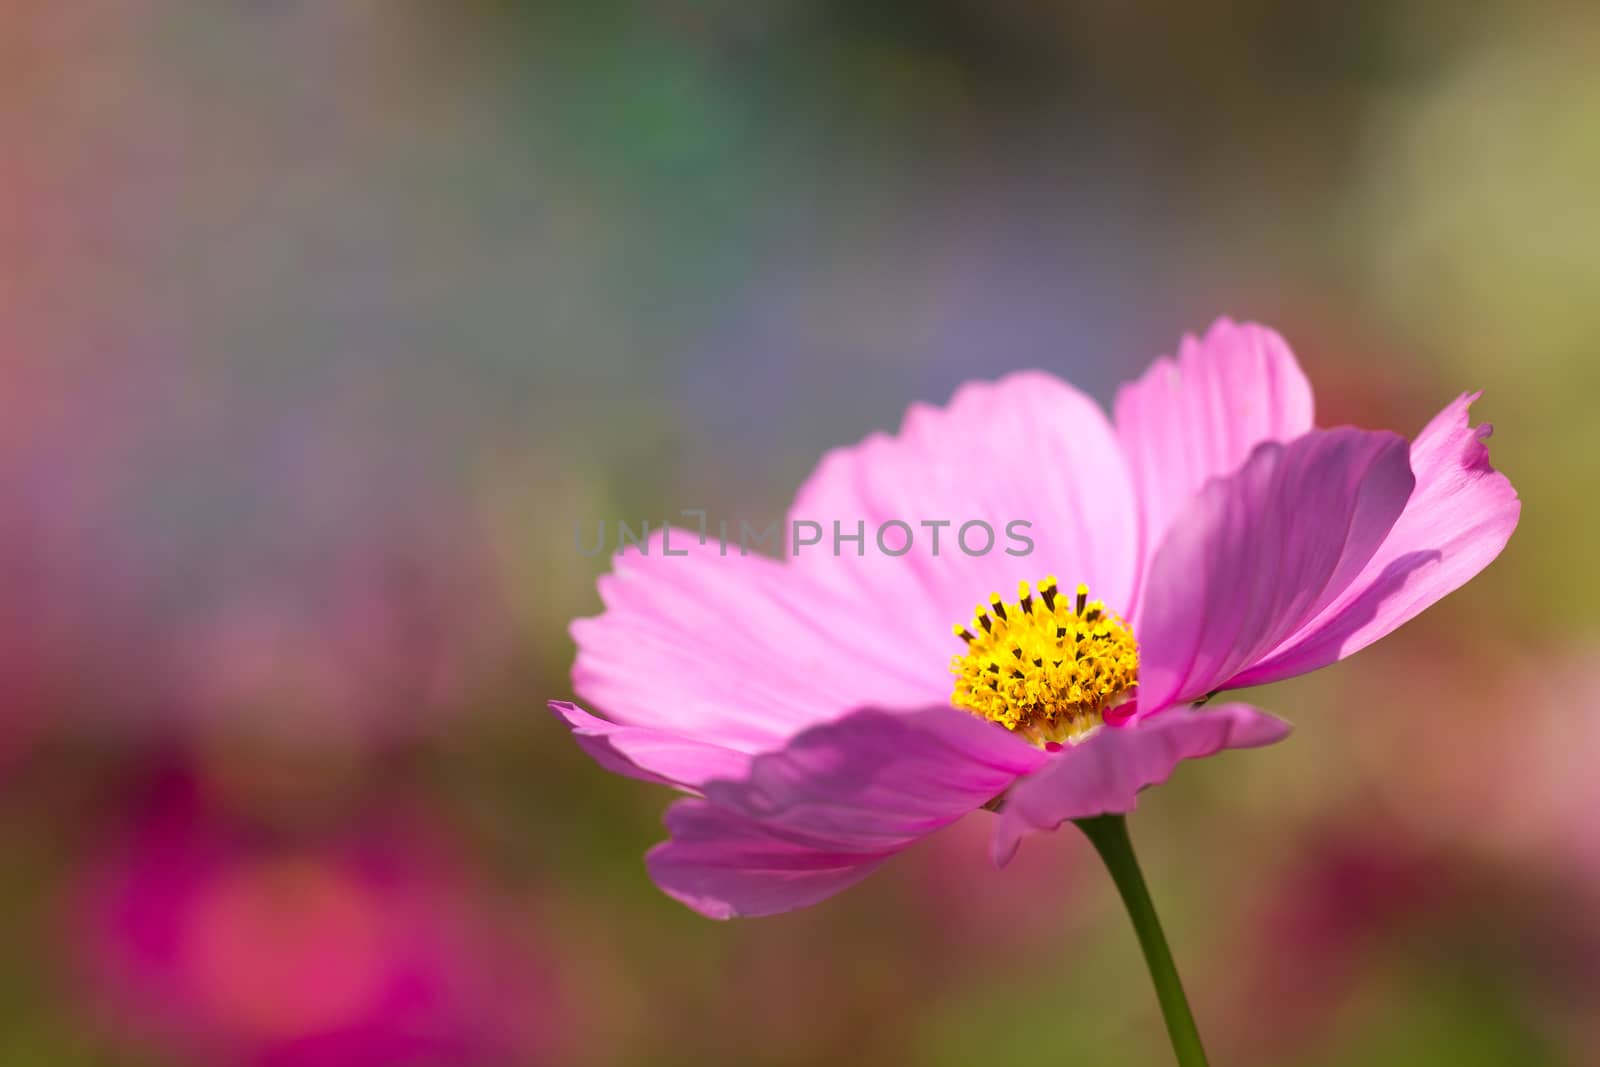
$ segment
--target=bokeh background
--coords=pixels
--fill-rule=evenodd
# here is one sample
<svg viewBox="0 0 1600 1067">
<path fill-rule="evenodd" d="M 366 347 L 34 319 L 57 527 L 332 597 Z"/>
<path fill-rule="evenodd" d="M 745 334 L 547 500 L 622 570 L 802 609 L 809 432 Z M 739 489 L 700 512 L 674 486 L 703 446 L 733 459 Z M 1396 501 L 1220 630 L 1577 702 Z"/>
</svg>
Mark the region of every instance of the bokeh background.
<svg viewBox="0 0 1600 1067">
<path fill-rule="evenodd" d="M 785 918 L 716 925 L 657 894 L 640 867 L 668 795 L 597 771 L 543 710 L 569 692 L 569 619 L 596 611 L 599 560 L 575 552 L 573 523 L 668 518 L 685 506 L 732 518 L 774 518 L 822 450 L 895 424 L 910 401 L 943 401 L 961 380 L 1038 365 L 1099 397 L 1222 312 L 1272 323 L 1289 337 L 1317 387 L 1320 421 L 1415 430 L 1459 390 L 1482 387 L 1494 458 L 1524 495 L 1524 522 L 1505 555 L 1477 582 L 1356 660 L 1258 696 L 1298 725 L 1288 745 L 1189 766 L 1143 803 L 1132 825 L 1216 1062 L 1235 1065 L 1600 1065 L 1600 581 L 1594 400 L 1600 374 L 1600 13 L 1589 3 L 1112 4 L 786 0 L 229 0 L 109 0 L 0 9 L 0 1063 L 289 1067 L 1165 1063 L 1169 1055 L 1127 923 L 1085 843 L 1069 832 L 1031 842 L 1006 873 L 988 868 L 980 819 L 955 827 L 840 899 Z"/>
</svg>

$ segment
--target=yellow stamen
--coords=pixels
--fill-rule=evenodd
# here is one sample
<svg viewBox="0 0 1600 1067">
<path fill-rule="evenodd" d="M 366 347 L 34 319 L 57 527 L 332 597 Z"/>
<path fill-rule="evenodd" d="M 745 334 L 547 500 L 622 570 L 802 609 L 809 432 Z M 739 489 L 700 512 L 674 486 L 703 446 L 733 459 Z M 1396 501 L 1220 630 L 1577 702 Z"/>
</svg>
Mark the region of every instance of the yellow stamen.
<svg viewBox="0 0 1600 1067">
<path fill-rule="evenodd" d="M 1055 577 L 1041 581 L 1034 597 L 1027 582 L 1020 583 L 1017 603 L 1005 604 L 998 593 L 991 594 L 989 607 L 978 606 L 971 627 L 956 626 L 953 631 L 967 643 L 966 653 L 952 658 L 951 671 L 956 677 L 952 703 L 1001 724 L 1037 745 L 1081 742 L 1102 725 L 1104 712 L 1124 702 L 1137 683 L 1138 649 L 1129 627 L 1100 601 L 1088 599 L 1088 588 L 1080 583 L 1072 600 L 1058 595 Z"/>
</svg>

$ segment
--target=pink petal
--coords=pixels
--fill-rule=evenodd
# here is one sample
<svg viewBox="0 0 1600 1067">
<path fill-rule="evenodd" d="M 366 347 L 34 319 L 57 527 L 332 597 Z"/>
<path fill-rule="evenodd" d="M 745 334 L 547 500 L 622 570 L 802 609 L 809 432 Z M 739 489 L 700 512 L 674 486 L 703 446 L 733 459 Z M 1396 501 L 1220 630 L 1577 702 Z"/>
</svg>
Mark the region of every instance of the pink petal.
<svg viewBox="0 0 1600 1067">
<path fill-rule="evenodd" d="M 1406 441 L 1391 433 L 1339 429 L 1311 432 L 1288 444 L 1260 444 L 1237 474 L 1208 483 L 1175 522 L 1153 560 L 1138 634 L 1141 644 L 1139 704 L 1144 715 L 1229 685 L 1341 594 L 1371 560 L 1400 515 L 1413 488 Z"/>
<path fill-rule="evenodd" d="M 714 919 L 763 916 L 790 911 L 822 901 L 865 878 L 893 853 L 834 852 L 788 841 L 759 823 L 701 800 L 684 799 L 670 807 L 665 821 L 672 837 L 646 854 L 647 869 L 660 888 L 668 895 L 701 914 Z"/>
<path fill-rule="evenodd" d="M 1142 558 L 1149 559 L 1182 509 L 1209 479 L 1231 473 L 1241 466 L 1255 446 L 1266 441 L 1289 441 L 1313 428 L 1312 390 L 1287 344 L 1274 331 L 1252 324 L 1237 325 L 1226 318 L 1218 320 L 1201 340 L 1185 336 L 1176 359 L 1159 358 L 1140 379 L 1120 389 L 1115 406 L 1117 432 L 1128 460 L 1142 516 Z"/>
<path fill-rule="evenodd" d="M 570 702 L 549 701 L 549 709 L 571 727 L 575 741 L 607 771 L 697 792 L 709 780 L 741 777 L 748 772 L 750 761 L 748 754 L 714 744 L 651 728 L 626 726 L 593 717 Z"/>
<path fill-rule="evenodd" d="M 668 815 L 672 839 L 652 850 L 646 862 L 663 891 L 711 917 L 770 914 L 817 901 L 865 876 L 878 862 L 1000 795 L 1019 777 L 1039 767 L 1048 757 L 999 727 L 945 706 L 906 714 L 864 711 L 804 732 L 780 750 L 755 758 L 743 779 L 705 783 L 704 802 L 679 802 Z"/>
<path fill-rule="evenodd" d="M 944 663 L 960 648 L 951 644 L 951 625 L 970 619 L 974 606 L 996 591 L 1013 598 L 1018 582 L 1056 574 L 1069 588 L 1082 581 L 1117 611 L 1126 609 L 1136 565 L 1136 519 L 1125 461 L 1105 416 L 1091 399 L 1047 373 L 1025 371 L 992 383 L 964 384 L 945 408 L 912 406 L 897 437 L 875 434 L 856 446 L 829 452 L 797 496 L 790 518 L 820 523 L 825 543 L 803 550 L 794 562 L 852 597 L 864 616 L 879 620 L 889 640 L 920 667 Z M 874 542 L 881 524 L 896 520 L 908 524 L 914 536 L 911 551 L 900 557 L 884 554 Z M 963 524 L 982 521 L 994 531 L 994 544 L 985 555 L 968 555 L 958 542 Z M 832 553 L 835 521 L 846 535 L 863 523 L 868 544 L 862 557 L 846 542 L 841 557 Z M 987 543 L 981 526 L 970 527 L 966 547 L 975 554 Z M 905 532 L 891 527 L 885 534 L 888 549 L 902 549 Z M 1015 531 L 1032 540 L 1032 549 L 1006 532 L 1012 522 L 1032 523 Z M 947 522 L 941 529 L 921 524 Z"/>
<path fill-rule="evenodd" d="M 1229 704 L 1193 710 L 1174 709 L 1119 727 L 1104 727 L 1082 744 L 1062 749 L 1038 771 L 1014 785 L 1002 807 L 992 842 L 996 864 L 1008 863 L 1026 833 L 1054 829 L 1067 820 L 1134 810 L 1140 790 L 1165 781 L 1181 761 L 1208 756 L 1226 749 L 1258 747 L 1282 740 L 1290 731 L 1289 724 L 1246 704 Z"/>
<path fill-rule="evenodd" d="M 1492 426 L 1471 427 L 1467 410 L 1480 393 L 1459 397 L 1428 424 L 1410 448 L 1410 463 L 1418 482 L 1407 506 L 1379 550 L 1347 589 L 1261 664 L 1243 673 L 1236 684 L 1255 685 L 1303 673 L 1342 659 L 1381 638 L 1472 578 L 1502 551 L 1518 522 L 1521 504 L 1508 479 L 1491 467 L 1486 442 Z"/>
<path fill-rule="evenodd" d="M 756 555 L 742 556 L 736 543 L 723 550 L 714 536 L 702 547 L 693 531 L 673 530 L 666 544 L 658 530 L 643 552 L 631 548 L 616 557 L 613 573 L 600 579 L 600 591 L 607 610 L 598 617 L 575 621 L 571 630 L 580 650 L 573 671 L 574 687 L 583 699 L 617 723 L 656 729 L 747 752 L 772 749 L 803 728 L 863 706 L 920 707 L 949 695 L 945 661 L 906 660 L 880 623 L 862 617 L 858 607 L 793 567 Z"/>
</svg>

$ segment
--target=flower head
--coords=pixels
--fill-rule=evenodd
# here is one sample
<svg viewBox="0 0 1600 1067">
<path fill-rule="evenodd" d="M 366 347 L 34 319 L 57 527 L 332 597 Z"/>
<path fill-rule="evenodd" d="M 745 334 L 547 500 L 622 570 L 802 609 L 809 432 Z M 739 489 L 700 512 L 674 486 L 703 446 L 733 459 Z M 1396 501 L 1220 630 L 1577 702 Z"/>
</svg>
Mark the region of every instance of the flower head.
<svg viewBox="0 0 1600 1067">
<path fill-rule="evenodd" d="M 979 807 L 998 811 L 992 850 L 1005 863 L 1026 834 L 1076 819 L 1132 810 L 1139 790 L 1166 779 L 1182 760 L 1281 740 L 1288 725 L 1247 705 L 1206 703 L 1219 691 L 1286 678 L 1332 663 L 1377 640 L 1476 574 L 1503 549 L 1519 517 L 1515 490 L 1487 461 L 1487 428 L 1468 423 L 1469 394 L 1448 405 L 1411 443 L 1389 432 L 1313 428 L 1311 389 L 1289 349 L 1273 331 L 1223 320 L 1118 393 L 1114 423 L 1072 386 L 1037 371 L 962 387 L 945 408 L 913 406 L 899 431 L 829 453 L 800 491 L 790 514 L 795 543 L 780 562 L 679 530 L 621 554 L 600 586 L 605 613 L 574 623 L 576 692 L 607 719 L 562 701 L 551 706 L 603 767 L 690 793 L 667 813 L 671 839 L 650 852 L 649 869 L 663 890 L 710 916 L 769 914 L 815 902 L 857 881 L 894 853 Z"/>
<path fill-rule="evenodd" d="M 951 663 L 957 679 L 951 702 L 999 724 L 1037 744 L 1083 741 L 1102 724 L 1104 713 L 1127 698 L 1137 685 L 1138 649 L 1130 628 L 1100 601 L 1088 601 L 1088 587 L 1080 584 L 1073 600 L 1060 596 L 1054 577 L 1041 581 L 1036 599 L 1026 581 L 1020 584 L 1017 602 L 1007 606 L 998 593 L 992 594 L 989 608 L 977 607 L 972 629 L 957 625 L 955 632 L 969 647 Z"/>
</svg>

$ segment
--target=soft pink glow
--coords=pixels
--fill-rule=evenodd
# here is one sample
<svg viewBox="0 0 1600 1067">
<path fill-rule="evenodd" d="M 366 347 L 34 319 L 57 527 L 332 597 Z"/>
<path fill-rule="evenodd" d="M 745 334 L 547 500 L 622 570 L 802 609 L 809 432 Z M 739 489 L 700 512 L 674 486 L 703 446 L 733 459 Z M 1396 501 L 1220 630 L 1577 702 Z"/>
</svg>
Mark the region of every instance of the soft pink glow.
<svg viewBox="0 0 1600 1067">
<path fill-rule="evenodd" d="M 133 813 L 81 876 L 73 932 L 89 991 L 111 1032 L 144 1044 L 179 1050 L 203 1062 L 301 1067 L 377 1067 L 393 1063 L 436 1062 L 493 1067 L 509 1062 L 540 1062 L 560 1049 L 573 1020 L 559 1003 L 559 988 L 520 926 L 512 926 L 428 827 L 403 808 L 380 812 L 356 825 L 297 832 L 244 818 L 218 807 L 187 777 L 172 777 L 136 799 Z"/>
</svg>

